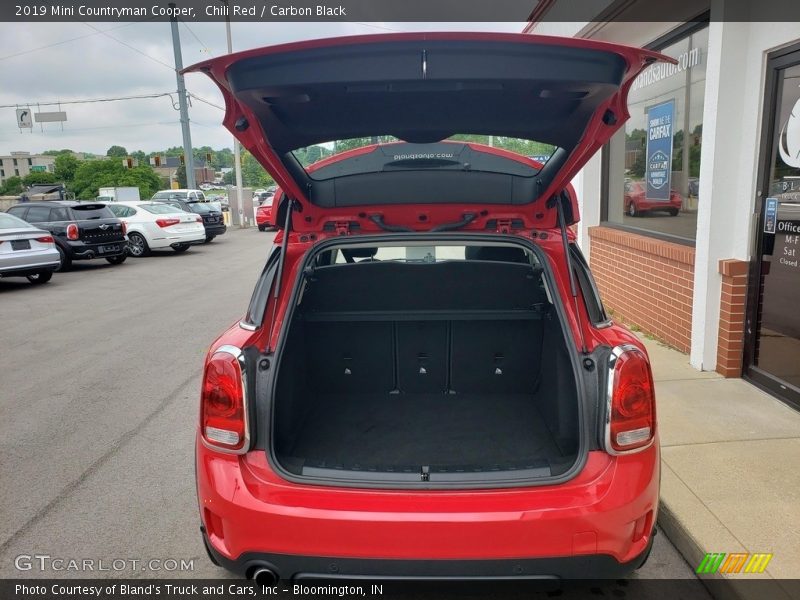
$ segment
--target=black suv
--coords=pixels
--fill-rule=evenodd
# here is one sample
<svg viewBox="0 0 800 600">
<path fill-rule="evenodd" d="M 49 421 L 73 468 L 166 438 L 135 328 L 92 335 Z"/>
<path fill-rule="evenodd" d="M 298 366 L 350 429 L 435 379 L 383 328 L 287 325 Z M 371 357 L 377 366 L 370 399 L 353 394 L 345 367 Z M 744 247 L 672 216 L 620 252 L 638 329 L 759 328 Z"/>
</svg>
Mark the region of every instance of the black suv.
<svg viewBox="0 0 800 600">
<path fill-rule="evenodd" d="M 104 258 L 111 264 L 121 264 L 127 257 L 127 243 L 125 226 L 110 210 L 105 204 L 93 202 L 59 201 L 44 201 L 19 204 L 9 208 L 7 212 L 50 232 L 53 236 L 58 250 L 61 256 L 61 270 L 68 269 L 73 260 Z"/>
<path fill-rule="evenodd" d="M 172 195 L 167 196 L 164 192 L 158 192 L 151 200 L 155 202 L 159 202 L 167 204 L 184 211 L 198 214 L 202 217 L 206 235 L 206 243 L 211 242 L 216 236 L 224 234 L 227 229 L 221 211 L 214 208 L 217 205 L 206 202 L 198 201 L 190 202 L 182 198 Z"/>
</svg>

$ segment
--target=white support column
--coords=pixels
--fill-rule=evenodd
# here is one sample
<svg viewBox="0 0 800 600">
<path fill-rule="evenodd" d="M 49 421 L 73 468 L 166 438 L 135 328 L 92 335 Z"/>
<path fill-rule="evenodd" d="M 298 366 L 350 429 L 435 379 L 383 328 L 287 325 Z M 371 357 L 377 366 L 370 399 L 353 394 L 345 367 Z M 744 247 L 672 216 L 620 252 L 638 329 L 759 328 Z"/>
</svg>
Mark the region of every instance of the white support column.
<svg viewBox="0 0 800 600">
<path fill-rule="evenodd" d="M 739 240 L 748 235 L 747 220 L 739 218 L 750 210 L 752 186 L 751 173 L 741 173 L 742 145 L 756 146 L 755 139 L 742 139 L 742 131 L 750 129 L 742 124 L 757 119 L 756 115 L 746 114 L 744 109 L 748 92 L 743 87 L 760 90 L 760 79 L 746 79 L 742 67 L 747 64 L 749 24 L 723 21 L 725 0 L 715 0 L 712 4 L 712 20 L 709 27 L 699 189 L 690 362 L 696 369 L 715 370 L 716 362 L 720 306 L 721 278 L 718 272 L 719 259 L 734 258 L 741 254 L 742 246 Z"/>
<path fill-rule="evenodd" d="M 591 250 L 588 229 L 600 223 L 601 203 L 601 155 L 599 151 L 583 168 L 572 181 L 578 199 L 580 214 L 580 220 L 577 230 L 579 245 L 588 262 Z"/>
</svg>

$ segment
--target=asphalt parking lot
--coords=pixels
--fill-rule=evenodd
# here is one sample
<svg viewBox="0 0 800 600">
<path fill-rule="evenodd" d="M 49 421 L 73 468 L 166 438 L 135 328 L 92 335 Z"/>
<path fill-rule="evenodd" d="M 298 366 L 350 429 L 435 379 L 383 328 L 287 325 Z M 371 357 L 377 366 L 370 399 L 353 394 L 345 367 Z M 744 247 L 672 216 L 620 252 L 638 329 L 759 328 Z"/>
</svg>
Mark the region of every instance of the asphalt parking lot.
<svg viewBox="0 0 800 600">
<path fill-rule="evenodd" d="M 180 255 L 170 251 L 112 266 L 103 261 L 77 262 L 71 272 L 56 274 L 48 285 L 34 287 L 25 280 L 0 280 L 0 345 L 2 349 L 0 443 L 3 459 L 0 463 L 0 502 L 4 517 L 0 522 L 0 575 L 4 577 L 136 577 L 183 576 L 208 578 L 229 576 L 209 562 L 200 542 L 193 475 L 193 442 L 203 356 L 212 340 L 243 314 L 257 276 L 271 246 L 272 235 L 254 230 L 233 230 L 208 245 L 195 247 Z M 102 573 L 15 569 L 15 557 L 39 553 L 55 557 L 111 561 L 117 559 L 193 561 L 192 570 L 183 572 L 115 570 Z M 662 533 L 640 577 L 680 579 L 677 583 L 700 594 L 701 587 L 693 572 Z M 636 583 L 609 583 L 623 589 Z"/>
</svg>

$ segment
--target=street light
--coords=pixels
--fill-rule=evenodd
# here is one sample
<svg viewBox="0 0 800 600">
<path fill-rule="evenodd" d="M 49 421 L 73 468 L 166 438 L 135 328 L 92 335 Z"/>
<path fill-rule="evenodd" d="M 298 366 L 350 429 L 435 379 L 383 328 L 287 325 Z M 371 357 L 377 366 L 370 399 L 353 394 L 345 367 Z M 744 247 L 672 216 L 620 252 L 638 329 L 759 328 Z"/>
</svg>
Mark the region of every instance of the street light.
<svg viewBox="0 0 800 600">
<path fill-rule="evenodd" d="M 243 188 L 240 147 L 238 140 L 234 137 L 233 141 L 234 147 L 234 163 L 237 204 L 239 213 L 239 224 L 240 228 L 247 228 L 247 223 L 244 211 Z M 227 47 L 228 54 L 232 54 L 232 46 L 231 29 L 229 13 L 229 0 L 218 0 L 225 5 L 225 19 L 226 25 Z"/>
</svg>

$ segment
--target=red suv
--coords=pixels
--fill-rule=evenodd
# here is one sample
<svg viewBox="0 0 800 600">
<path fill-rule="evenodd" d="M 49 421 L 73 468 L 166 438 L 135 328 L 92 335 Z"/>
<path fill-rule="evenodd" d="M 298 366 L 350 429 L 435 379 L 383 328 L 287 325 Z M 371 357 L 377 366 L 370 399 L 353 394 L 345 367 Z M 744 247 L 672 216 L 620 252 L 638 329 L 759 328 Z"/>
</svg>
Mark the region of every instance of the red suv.
<svg viewBox="0 0 800 600">
<path fill-rule="evenodd" d="M 647 353 L 637 338 L 607 318 L 586 263 L 569 229 L 578 219 L 578 202 L 569 180 L 627 119 L 626 94 L 638 72 L 662 56 L 653 52 L 592 41 L 519 35 L 445 33 L 349 37 L 275 46 L 209 60 L 187 70 L 207 72 L 225 95 L 227 126 L 279 184 L 272 220 L 280 230 L 244 317 L 213 342 L 205 363 L 196 451 L 197 489 L 204 542 L 215 563 L 261 582 L 305 577 L 516 578 L 618 578 L 641 566 L 650 552 L 658 509 L 659 451 L 653 383 Z M 302 160 L 312 154 L 324 159 L 305 169 Z"/>
</svg>

